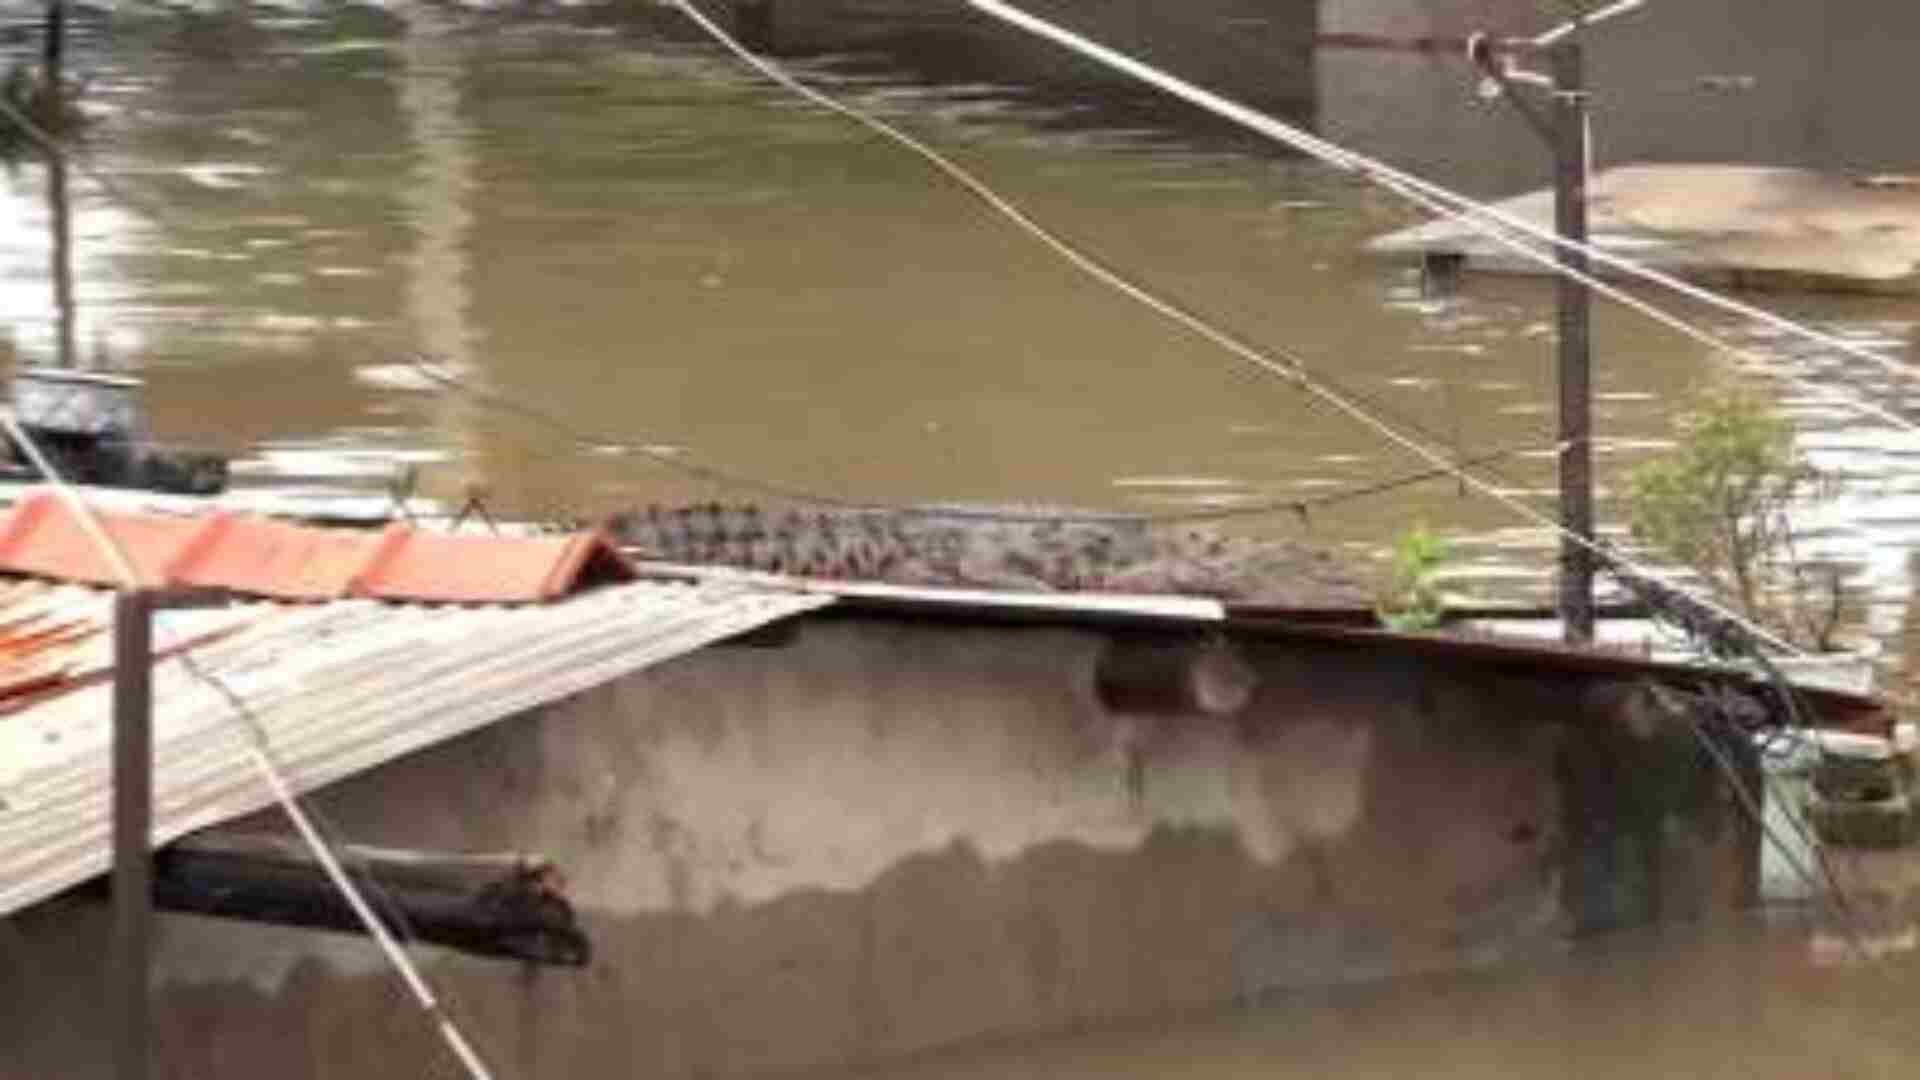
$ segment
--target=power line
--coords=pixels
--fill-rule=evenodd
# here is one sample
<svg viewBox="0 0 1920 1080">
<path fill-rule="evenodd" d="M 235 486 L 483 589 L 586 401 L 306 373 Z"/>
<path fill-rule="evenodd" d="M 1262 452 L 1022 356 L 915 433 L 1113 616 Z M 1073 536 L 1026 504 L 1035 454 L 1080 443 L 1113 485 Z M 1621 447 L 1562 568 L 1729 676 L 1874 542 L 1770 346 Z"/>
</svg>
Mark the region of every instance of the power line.
<svg viewBox="0 0 1920 1080">
<path fill-rule="evenodd" d="M 1492 473 L 1490 465 L 1522 455 L 1557 451 L 1558 447 L 1533 444 L 1509 447 L 1469 457 L 1447 467 L 1431 467 L 1317 495 L 1197 510 L 1154 513 L 1001 509 L 960 505 L 908 504 L 850 499 L 771 481 L 753 475 L 689 459 L 685 455 L 645 443 L 600 436 L 580 430 L 547 409 L 485 389 L 416 357 L 409 362 L 421 375 L 449 391 L 460 393 L 486 406 L 532 420 L 587 452 L 604 452 L 610 449 L 639 456 L 660 467 L 679 471 L 716 486 L 751 491 L 796 504 L 822 506 L 847 512 L 1034 523 L 1109 522 L 1121 517 L 1151 525 L 1172 525 L 1294 513 L 1299 514 L 1453 475 L 1461 468 L 1479 468 Z"/>
<path fill-rule="evenodd" d="M 1732 343 L 1591 273 L 1560 264 L 1551 254 L 1529 246 L 1519 239 L 1496 228 L 1487 228 L 1471 220 L 1471 212 L 1450 209 L 1440 202 L 1409 189 L 1397 189 L 1398 194 L 1439 217 L 1464 223 L 1525 258 L 1551 268 L 1556 272 L 1581 283 L 1603 296 L 1717 351 L 1762 367 L 1770 366 L 1770 361 L 1752 350 Z M 1824 397 L 1833 404 L 1873 417 L 1911 434 L 1920 434 L 1920 424 L 1875 403 L 1801 377 L 1785 375 L 1784 380 Z"/>
</svg>

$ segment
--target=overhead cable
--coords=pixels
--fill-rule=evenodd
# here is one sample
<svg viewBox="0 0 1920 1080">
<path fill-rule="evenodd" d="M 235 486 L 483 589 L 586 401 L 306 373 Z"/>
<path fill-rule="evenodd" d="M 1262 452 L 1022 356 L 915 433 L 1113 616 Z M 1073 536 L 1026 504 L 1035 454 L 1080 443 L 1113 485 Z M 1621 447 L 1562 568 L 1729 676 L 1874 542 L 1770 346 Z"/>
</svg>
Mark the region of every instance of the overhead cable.
<svg viewBox="0 0 1920 1080">
<path fill-rule="evenodd" d="M 1174 525 L 1309 511 L 1399 489 L 1430 480 L 1455 477 L 1460 468 L 1480 468 L 1492 473 L 1492 464 L 1520 456 L 1563 452 L 1563 444 L 1530 444 L 1511 446 L 1467 457 L 1445 467 L 1430 467 L 1309 496 L 1270 499 L 1197 510 L 1134 513 L 1123 511 L 1023 510 L 959 504 L 912 504 L 853 500 L 762 479 L 756 476 L 693 460 L 659 446 L 581 431 L 553 411 L 479 387 L 440 366 L 415 357 L 409 362 L 422 376 L 445 390 L 467 396 L 481 405 L 537 422 L 583 451 L 629 453 L 719 487 L 752 491 L 795 504 L 820 506 L 852 513 L 876 513 L 1016 523 L 1105 522 L 1121 516 L 1150 525 Z"/>
</svg>

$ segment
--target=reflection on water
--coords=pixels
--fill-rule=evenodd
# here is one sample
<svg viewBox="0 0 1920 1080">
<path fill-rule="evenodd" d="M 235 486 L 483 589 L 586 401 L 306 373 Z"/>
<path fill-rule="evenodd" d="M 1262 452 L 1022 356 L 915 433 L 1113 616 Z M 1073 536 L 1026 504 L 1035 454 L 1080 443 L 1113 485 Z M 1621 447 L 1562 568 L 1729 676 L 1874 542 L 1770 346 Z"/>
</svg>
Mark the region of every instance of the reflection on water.
<svg viewBox="0 0 1920 1080">
<path fill-rule="evenodd" d="M 1427 465 L 1075 273 L 892 146 L 759 82 L 663 10 L 618 7 L 529 16 L 437 9 L 229 7 L 201 14 L 137 11 L 85 24 L 73 58 L 98 121 L 88 159 L 142 199 L 138 212 L 75 177 L 80 343 L 145 371 L 160 436 L 247 451 L 268 462 L 452 461 L 445 475 L 486 482 L 503 509 L 585 515 L 636 500 L 736 495 L 626 455 L 586 453 L 524 416 L 450 404 L 408 375 L 407 356 L 429 352 L 594 439 L 649 442 L 780 483 L 861 499 L 1062 502 L 1159 510 L 1326 496 Z M 1552 508 L 1552 292 L 1542 281 L 1478 279 L 1450 299 L 1426 295 L 1416 274 L 1361 259 L 1362 241 L 1411 220 L 1404 208 L 1352 179 L 1235 139 L 1145 99 L 1033 75 L 1050 61 L 940 16 L 896 13 L 871 33 L 789 40 L 795 71 L 949 151 L 1052 227 L 1249 340 L 1283 346 L 1408 428 L 1463 457 L 1513 450 L 1487 470 L 1505 488 Z M 1440 980 L 968 1062 L 929 1062 L 905 1075 L 1406 1072 L 1609 1072 L 1644 1049 L 1651 1074 L 1879 1075 L 1906 1045 L 1877 992 L 1803 972 L 1786 948 L 1689 940 L 1621 945 L 1622 960 L 1496 980 Z M 1844 492 L 1815 519 L 1809 552 L 1857 566 L 1882 635 L 1900 632 L 1920 533 L 1919 443 L 1782 388 L 1817 462 L 1846 474 Z M 1551 538 L 1445 480 L 1241 524 L 1374 551 L 1414 519 L 1471 538 L 1458 582 L 1506 594 L 1540 589 Z M 1603 309 L 1597 325 L 1597 461 L 1604 493 L 1665 437 L 1668 409 L 1721 361 L 1639 318 Z M 31 165 L 0 180 L 0 319 L 27 360 L 53 355 L 41 175 Z M 1314 71 L 1293 51 L 1260 103 L 1358 135 L 1392 133 L 1422 96 L 1366 102 L 1339 95 L 1343 58 Z M 1920 387 L 1738 326 L 1713 325 L 1786 372 L 1920 414 Z M 1916 332 L 1911 300 L 1776 297 L 1787 313 L 1903 356 Z M 1237 53 L 1212 57 L 1222 77 L 1242 78 L 1299 36 L 1256 4 L 1232 5 Z M 1531 170 L 1516 142 L 1492 159 L 1437 155 L 1452 181 L 1507 192 Z"/>
</svg>

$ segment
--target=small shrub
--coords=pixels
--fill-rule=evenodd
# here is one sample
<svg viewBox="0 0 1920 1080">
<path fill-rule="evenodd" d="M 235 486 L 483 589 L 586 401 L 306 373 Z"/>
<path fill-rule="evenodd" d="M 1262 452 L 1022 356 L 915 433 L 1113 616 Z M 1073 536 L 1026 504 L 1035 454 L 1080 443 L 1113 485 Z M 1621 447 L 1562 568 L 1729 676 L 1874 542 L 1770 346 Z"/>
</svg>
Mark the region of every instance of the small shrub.
<svg viewBox="0 0 1920 1080">
<path fill-rule="evenodd" d="M 1746 617 L 1805 644 L 1827 651 L 1844 614 L 1838 570 L 1800 560 L 1795 547 L 1791 510 L 1830 495 L 1830 479 L 1806 462 L 1795 447 L 1793 426 L 1755 390 L 1724 383 L 1697 393 L 1691 407 L 1675 419 L 1676 448 L 1634 470 L 1629 479 L 1628 499 L 1632 536 L 1683 564 Z"/>
<path fill-rule="evenodd" d="M 1377 610 L 1379 619 L 1390 628 L 1401 632 L 1431 629 L 1439 625 L 1444 614 L 1443 601 L 1433 579 L 1434 574 L 1451 556 L 1450 546 L 1445 539 L 1428 530 L 1424 523 L 1419 523 L 1395 536 L 1389 580 Z"/>
</svg>

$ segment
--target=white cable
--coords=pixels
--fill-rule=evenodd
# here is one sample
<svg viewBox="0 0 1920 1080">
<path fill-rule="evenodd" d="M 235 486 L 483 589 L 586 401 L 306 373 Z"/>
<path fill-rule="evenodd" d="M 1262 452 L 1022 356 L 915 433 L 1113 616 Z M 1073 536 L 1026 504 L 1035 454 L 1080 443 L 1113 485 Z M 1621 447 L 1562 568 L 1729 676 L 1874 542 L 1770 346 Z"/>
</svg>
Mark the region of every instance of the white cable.
<svg viewBox="0 0 1920 1080">
<path fill-rule="evenodd" d="M 1760 367 L 1772 367 L 1773 361 L 1750 349 L 1736 345 L 1620 287 L 1584 271 L 1555 263 L 1559 273 L 1585 285 L 1597 293 L 1708 347 Z M 1873 402 L 1799 376 L 1782 372 L 1778 376 L 1785 381 L 1819 395 L 1832 404 L 1873 417 L 1910 434 L 1920 435 L 1920 424 Z M 1552 260 L 1551 254 L 1542 252 L 1500 229 L 1482 228 L 1483 235 L 1524 257 L 1538 261 Z M 1443 219 L 1459 220 L 1466 216 L 1418 193 L 1386 183 L 1389 189 Z"/>
<path fill-rule="evenodd" d="M 1116 274 L 1046 229 L 960 166 L 901 131 L 800 83 L 775 65 L 754 54 L 684 0 L 668 0 L 728 50 L 777 83 L 834 112 L 859 122 L 922 156 L 1086 274 L 1267 373 L 1300 386 L 1391 441 L 1528 519 L 1569 539 L 1590 552 L 1685 595 L 1693 595 L 1666 574 L 1636 564 L 1574 532 L 1498 488 L 1466 472 L 1460 464 L 1391 426 L 1349 399 L 1310 377 L 1303 363 L 1279 350 L 1265 351 L 1222 330 Z M 1696 603 L 1777 649 L 1797 656 L 1801 651 L 1738 613 L 1708 598 L 1695 598 Z"/>
<path fill-rule="evenodd" d="M 15 445 L 19 447 L 33 465 L 54 485 L 56 492 L 72 509 L 83 531 L 107 559 L 125 588 L 136 591 L 147 586 L 126 551 L 105 529 L 78 494 L 69 487 L 53 464 L 19 423 L 10 409 L 0 414 L 0 420 Z"/>
<path fill-rule="evenodd" d="M 346 872 L 267 752 L 265 730 L 249 723 L 253 739 L 248 748 L 250 757 L 267 781 L 280 804 L 322 866 L 335 888 L 340 891 L 362 924 L 368 928 L 421 1007 L 434 1021 L 444 1041 L 474 1080 L 491 1080 L 492 1073 L 441 1003 L 436 994 Z M 234 700 L 234 692 L 220 681 L 200 670 L 187 654 L 180 655 L 183 662 L 197 676 L 230 700 L 236 712 L 245 715 L 244 705 Z"/>
<path fill-rule="evenodd" d="M 1706 289 L 1593 245 L 1560 237 L 1555 232 L 1323 139 L 1297 127 L 1224 98 L 996 0 L 966 0 L 974 8 L 1119 70 L 1166 92 L 1340 168 L 1366 176 L 1387 187 L 1412 189 L 1458 209 L 1460 216 L 1495 223 L 1555 247 L 1581 251 L 1597 262 L 1700 301 L 1840 353 L 1869 361 L 1903 377 L 1920 378 L 1920 372 L 1886 356 L 1760 308 Z"/>
<path fill-rule="evenodd" d="M 423 1010 L 433 1017 L 445 1042 L 475 1080 L 491 1080 L 492 1074 L 422 976 L 347 874 L 313 824 L 270 754 L 268 736 L 230 686 L 199 667 L 187 650 L 176 655 L 185 669 L 227 700 L 243 730 L 250 736 L 247 748 L 251 759 L 333 883 L 401 976 Z M 72 510 L 82 528 L 113 567 L 124 588 L 138 590 L 157 584 L 145 581 L 125 549 L 104 526 L 77 490 L 64 478 L 11 413 L 0 413 L 0 424 Z"/>
<path fill-rule="evenodd" d="M 1644 6 L 1647 0 L 1618 0 L 1618 2 L 1591 13 L 1583 15 L 1559 25 L 1535 37 L 1531 43 L 1536 47 L 1548 47 L 1579 30 L 1636 10 Z"/>
</svg>

